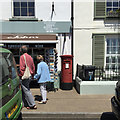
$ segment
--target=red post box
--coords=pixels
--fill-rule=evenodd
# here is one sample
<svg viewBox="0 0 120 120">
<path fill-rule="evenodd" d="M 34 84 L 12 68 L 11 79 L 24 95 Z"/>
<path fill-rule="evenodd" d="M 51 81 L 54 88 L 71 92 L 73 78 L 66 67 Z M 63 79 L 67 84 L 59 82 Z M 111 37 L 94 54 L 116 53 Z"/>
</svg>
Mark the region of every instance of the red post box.
<svg viewBox="0 0 120 120">
<path fill-rule="evenodd" d="M 72 68 L 72 64 L 73 56 L 71 55 L 62 55 L 60 56 L 61 58 L 61 89 L 66 90 L 71 90 L 73 86 L 73 77 Z"/>
</svg>

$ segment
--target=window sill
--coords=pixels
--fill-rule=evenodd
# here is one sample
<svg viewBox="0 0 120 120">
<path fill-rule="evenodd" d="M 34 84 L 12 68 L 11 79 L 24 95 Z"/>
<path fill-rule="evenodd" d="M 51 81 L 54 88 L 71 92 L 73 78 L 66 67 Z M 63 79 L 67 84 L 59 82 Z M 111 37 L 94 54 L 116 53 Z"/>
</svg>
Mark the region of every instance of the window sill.
<svg viewBox="0 0 120 120">
<path fill-rule="evenodd" d="M 9 18 L 9 21 L 38 21 L 38 18 L 30 18 L 32 17 L 28 18 L 22 18 L 18 17 L 20 18 L 14 17 L 13 18 Z"/>
<path fill-rule="evenodd" d="M 110 16 L 106 16 L 104 17 L 94 17 L 94 20 L 105 19 L 111 19 L 115 20 L 118 19 L 116 20 L 120 19 L 120 16 L 116 16 L 114 17 Z"/>
<path fill-rule="evenodd" d="M 120 16 L 115 17 L 107 16 L 106 15 L 106 19 L 108 19 L 119 20 L 120 18 Z"/>
</svg>

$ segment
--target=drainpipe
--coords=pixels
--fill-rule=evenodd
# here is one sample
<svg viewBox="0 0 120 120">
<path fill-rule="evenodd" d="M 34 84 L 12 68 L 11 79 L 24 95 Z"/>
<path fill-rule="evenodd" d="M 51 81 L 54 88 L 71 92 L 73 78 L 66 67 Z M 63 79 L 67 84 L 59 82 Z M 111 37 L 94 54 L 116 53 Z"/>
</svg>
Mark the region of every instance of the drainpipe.
<svg viewBox="0 0 120 120">
<path fill-rule="evenodd" d="M 74 42 L 73 41 L 73 36 L 74 38 L 73 34 L 74 22 L 74 12 L 73 14 L 74 10 L 74 7 L 73 9 L 74 5 L 74 0 L 71 0 L 71 55 L 74 55 L 73 51 L 74 53 L 73 49 L 74 51 L 73 46 Z M 74 76 L 74 59 L 73 57 L 72 68 L 72 73 L 73 75 L 71 76 Z"/>
</svg>

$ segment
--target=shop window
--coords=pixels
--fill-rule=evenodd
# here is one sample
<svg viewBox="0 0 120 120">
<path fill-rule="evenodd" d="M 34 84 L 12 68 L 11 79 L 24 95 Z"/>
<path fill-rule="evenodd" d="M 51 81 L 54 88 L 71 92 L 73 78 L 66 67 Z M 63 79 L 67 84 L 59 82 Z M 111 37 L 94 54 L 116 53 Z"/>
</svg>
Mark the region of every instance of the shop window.
<svg viewBox="0 0 120 120">
<path fill-rule="evenodd" d="M 35 4 L 34 0 L 13 0 L 13 16 L 16 17 L 28 17 L 33 16 L 31 17 L 35 16 Z"/>
</svg>

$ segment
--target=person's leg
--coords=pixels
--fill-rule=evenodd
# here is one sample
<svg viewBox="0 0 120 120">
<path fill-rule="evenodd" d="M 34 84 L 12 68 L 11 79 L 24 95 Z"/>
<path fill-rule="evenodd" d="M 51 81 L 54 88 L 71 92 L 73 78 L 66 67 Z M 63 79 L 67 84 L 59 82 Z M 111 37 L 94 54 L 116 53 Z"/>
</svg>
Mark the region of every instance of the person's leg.
<svg viewBox="0 0 120 120">
<path fill-rule="evenodd" d="M 40 88 L 42 99 L 42 101 L 38 103 L 46 103 L 46 84 L 44 83 L 40 83 Z"/>
<path fill-rule="evenodd" d="M 29 107 L 31 107 L 35 106 L 35 103 L 31 92 L 29 87 L 30 79 L 25 79 L 27 80 L 23 80 L 22 83 L 22 87 L 24 94 L 26 100 Z"/>
<path fill-rule="evenodd" d="M 46 102 L 46 94 L 47 96 L 46 87 L 46 83 L 43 83 L 43 102 Z"/>
</svg>

